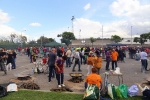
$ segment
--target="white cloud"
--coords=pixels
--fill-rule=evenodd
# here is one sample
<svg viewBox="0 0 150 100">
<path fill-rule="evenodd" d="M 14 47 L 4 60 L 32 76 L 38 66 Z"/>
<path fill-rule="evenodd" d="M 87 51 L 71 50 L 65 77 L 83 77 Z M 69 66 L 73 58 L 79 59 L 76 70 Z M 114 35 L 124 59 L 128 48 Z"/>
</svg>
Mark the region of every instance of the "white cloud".
<svg viewBox="0 0 150 100">
<path fill-rule="evenodd" d="M 8 13 L 4 13 L 1 9 L 0 11 L 0 23 L 5 23 L 9 21 L 10 20 L 10 16 L 9 18 Z"/>
<path fill-rule="evenodd" d="M 39 23 L 34 22 L 36 23 L 31 23 L 30 26 L 41 26 L 41 24 Z"/>
<path fill-rule="evenodd" d="M 74 22 L 74 33 L 77 39 L 78 37 L 79 39 L 79 30 L 81 29 L 80 35 L 82 39 L 83 38 L 96 37 L 94 38 L 102 37 L 102 25 L 101 23 L 97 21 L 93 21 L 88 19 L 80 18 L 76 18 L 76 20 Z M 120 20 L 122 21 L 116 21 L 108 23 L 105 23 L 103 26 L 103 37 L 106 38 L 110 38 L 112 34 L 113 35 L 118 35 L 124 38 L 127 37 L 131 37 L 131 29 L 132 21 Z M 138 33 L 140 33 L 140 34 L 145 32 L 149 32 L 150 30 L 150 28 L 144 28 L 149 25 L 150 27 L 150 23 L 146 23 L 138 24 L 136 21 L 134 26 L 132 26 L 132 34 L 135 35 Z"/>
<path fill-rule="evenodd" d="M 89 3 L 84 6 L 84 10 L 88 10 L 90 7 L 90 3 Z"/>
</svg>

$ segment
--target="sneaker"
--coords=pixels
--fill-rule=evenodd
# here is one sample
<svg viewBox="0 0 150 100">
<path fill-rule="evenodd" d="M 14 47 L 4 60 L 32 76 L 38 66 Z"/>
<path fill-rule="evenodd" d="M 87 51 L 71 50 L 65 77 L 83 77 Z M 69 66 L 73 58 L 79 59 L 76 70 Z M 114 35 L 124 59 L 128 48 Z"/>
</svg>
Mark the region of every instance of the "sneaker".
<svg viewBox="0 0 150 100">
<path fill-rule="evenodd" d="M 82 72 L 82 70 L 78 70 L 78 72 Z"/>
<path fill-rule="evenodd" d="M 63 87 L 65 87 L 65 85 L 63 84 L 60 85 Z"/>
<path fill-rule="evenodd" d="M 61 88 L 61 85 L 58 85 L 58 88 Z"/>
<path fill-rule="evenodd" d="M 72 72 L 75 72 L 75 70 L 72 70 Z"/>
</svg>

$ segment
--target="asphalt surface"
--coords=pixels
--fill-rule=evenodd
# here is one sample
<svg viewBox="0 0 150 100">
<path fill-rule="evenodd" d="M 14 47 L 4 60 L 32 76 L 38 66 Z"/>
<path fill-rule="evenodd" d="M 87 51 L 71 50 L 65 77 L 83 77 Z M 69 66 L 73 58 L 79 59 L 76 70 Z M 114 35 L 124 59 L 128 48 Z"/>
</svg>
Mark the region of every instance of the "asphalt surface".
<svg viewBox="0 0 150 100">
<path fill-rule="evenodd" d="M 124 62 L 120 62 L 118 63 L 118 67 L 120 67 L 121 72 L 123 75 L 123 83 L 127 85 L 128 87 L 136 83 L 140 83 L 144 81 L 145 79 L 146 78 L 150 77 L 150 71 L 147 71 L 144 73 L 141 72 L 141 63 L 140 61 L 136 61 L 133 59 L 126 58 L 125 60 L 125 64 Z M 30 74 L 32 73 L 32 69 L 34 66 L 34 64 L 29 62 L 29 57 L 26 56 L 28 55 L 23 55 L 21 56 L 17 55 L 16 63 L 17 67 L 17 68 L 10 71 L 8 71 L 6 76 L 3 76 L 3 73 L 5 72 L 0 71 L 0 84 L 9 83 L 12 78 L 16 78 L 16 75 L 19 74 Z M 52 78 L 52 81 L 50 82 L 48 82 L 48 74 L 44 74 L 42 73 L 40 74 L 32 74 L 33 77 L 35 77 L 34 82 L 38 84 L 39 85 L 41 90 L 45 90 L 48 91 L 52 88 L 56 88 L 57 87 L 57 83 L 56 78 Z M 64 73 L 65 79 L 64 77 L 65 82 L 63 83 L 69 87 L 75 91 L 73 92 L 83 92 L 84 90 L 84 82 L 79 83 L 75 83 L 69 82 L 67 81 L 72 78 L 71 77 L 69 73 L 73 72 L 72 71 L 73 64 L 70 68 L 66 68 L 64 64 L 65 69 Z M 109 82 L 115 84 L 115 85 L 119 85 L 119 81 L 118 77 L 114 76 L 110 76 L 109 78 Z M 105 67 L 106 63 L 107 62 L 103 61 L 102 66 L 100 73 L 104 81 L 104 73 L 106 72 Z M 84 75 L 83 78 L 84 79 L 85 79 L 87 72 L 87 65 L 81 65 L 82 74 Z M 78 66 L 77 65 L 75 69 L 78 70 Z M 41 60 L 41 58 L 38 58 L 37 61 Z M 111 69 L 111 63 L 109 68 Z M 149 64 L 148 67 L 149 69 Z"/>
</svg>

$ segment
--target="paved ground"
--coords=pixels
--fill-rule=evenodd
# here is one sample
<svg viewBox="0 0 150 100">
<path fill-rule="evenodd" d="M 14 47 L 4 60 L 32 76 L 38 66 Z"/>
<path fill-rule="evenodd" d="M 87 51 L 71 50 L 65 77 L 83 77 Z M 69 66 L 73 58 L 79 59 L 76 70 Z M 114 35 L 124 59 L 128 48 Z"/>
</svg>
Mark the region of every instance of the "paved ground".
<svg viewBox="0 0 150 100">
<path fill-rule="evenodd" d="M 123 74 L 123 78 L 124 84 L 128 85 L 129 86 L 134 85 L 132 84 L 138 83 L 144 81 L 144 78 L 150 77 L 150 71 L 144 72 L 146 73 L 141 73 L 140 70 L 141 65 L 140 61 L 136 61 L 132 59 L 126 58 L 126 62 L 124 63 L 118 63 L 119 68 L 120 66 L 121 71 Z M 26 55 L 20 56 L 18 54 L 16 63 L 17 65 L 17 69 L 10 71 L 7 72 L 9 73 L 5 76 L 2 76 L 4 72 L 0 71 L 0 84 L 7 83 L 11 80 L 9 79 L 15 78 L 15 74 L 22 73 L 31 73 L 32 66 L 33 67 L 34 67 L 33 63 L 29 63 L 29 59 Z M 35 82 L 40 86 L 41 90 L 51 90 L 49 89 L 57 87 L 56 79 L 54 78 L 53 77 L 52 82 L 48 82 L 48 79 L 47 74 L 34 74 L 35 79 L 34 82 Z M 84 83 L 73 83 L 66 81 L 72 78 L 70 76 L 69 73 L 71 72 L 72 68 L 72 67 L 70 68 L 65 68 L 65 84 L 75 91 L 76 92 L 80 92 L 84 90 Z M 118 85 L 118 77 L 112 76 L 109 79 L 110 82 L 116 85 Z M 87 65 L 83 65 L 81 66 L 82 72 L 85 76 L 87 72 Z M 105 61 L 103 61 L 103 66 L 100 73 L 103 79 L 104 79 L 104 74 L 103 74 L 105 71 Z M 85 77 L 86 76 L 82 77 L 85 78 Z M 111 64 L 110 67 L 111 69 Z M 77 66 L 76 69 L 77 71 Z M 38 60 L 40 60 L 39 58 Z M 149 66 L 148 67 L 149 69 Z"/>
</svg>

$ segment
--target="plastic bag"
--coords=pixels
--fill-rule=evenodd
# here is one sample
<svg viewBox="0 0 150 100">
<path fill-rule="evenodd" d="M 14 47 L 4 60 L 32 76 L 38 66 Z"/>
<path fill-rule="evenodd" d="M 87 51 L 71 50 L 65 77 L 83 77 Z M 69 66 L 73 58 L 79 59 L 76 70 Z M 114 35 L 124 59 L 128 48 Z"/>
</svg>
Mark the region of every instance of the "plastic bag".
<svg viewBox="0 0 150 100">
<path fill-rule="evenodd" d="M 116 90 L 117 98 L 123 98 L 118 86 L 116 86 L 115 89 Z"/>
<path fill-rule="evenodd" d="M 112 84 L 109 83 L 107 87 L 108 87 L 108 95 L 112 98 L 110 99 L 114 99 L 112 89 Z"/>
<path fill-rule="evenodd" d="M 127 94 L 128 94 L 127 90 L 128 92 L 127 87 L 128 86 L 124 84 L 120 84 L 119 87 L 119 89 L 121 93 L 124 98 L 128 98 Z"/>
<path fill-rule="evenodd" d="M 88 86 L 84 95 L 84 96 L 83 100 L 98 100 L 99 98 L 99 88 L 95 85 L 88 85 Z"/>
<path fill-rule="evenodd" d="M 133 85 L 132 86 L 128 88 L 128 94 L 130 97 L 135 96 L 137 96 L 139 92 L 138 86 L 135 84 Z"/>
</svg>

